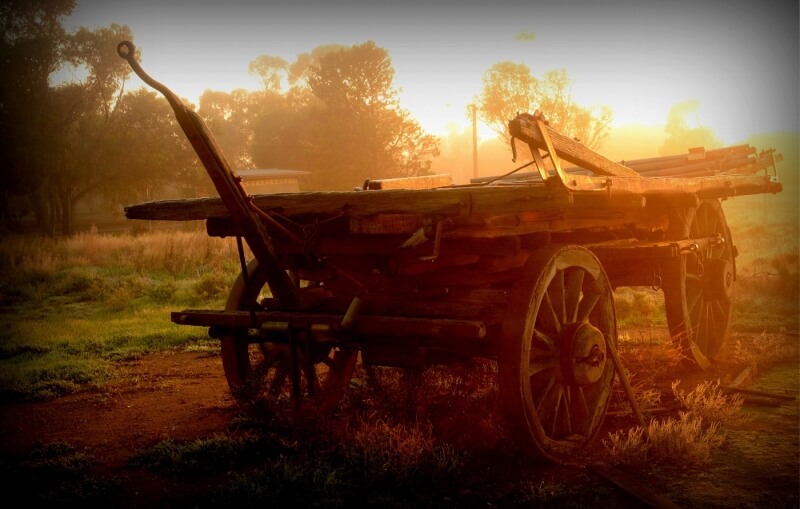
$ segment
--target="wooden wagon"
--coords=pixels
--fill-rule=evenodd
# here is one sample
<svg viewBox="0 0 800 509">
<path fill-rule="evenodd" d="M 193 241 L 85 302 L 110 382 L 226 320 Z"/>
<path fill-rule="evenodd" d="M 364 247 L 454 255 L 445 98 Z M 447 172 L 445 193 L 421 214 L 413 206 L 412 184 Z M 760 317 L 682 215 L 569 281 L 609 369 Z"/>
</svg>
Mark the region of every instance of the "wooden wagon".
<svg viewBox="0 0 800 509">
<path fill-rule="evenodd" d="M 211 336 L 220 340 L 223 366 L 230 389 L 240 401 L 291 396 L 296 402 L 334 409 L 348 385 L 359 357 L 366 366 L 418 367 L 467 358 L 496 360 L 503 410 L 514 439 L 532 455 L 555 461 L 567 460 L 596 436 L 609 404 L 615 372 L 630 391 L 616 352 L 617 329 L 613 292 L 619 286 L 649 286 L 663 290 L 670 333 L 687 358 L 701 367 L 710 366 L 729 332 L 737 253 L 719 200 L 737 195 L 780 192 L 772 149 L 760 153 L 745 145 L 710 151 L 692 150 L 685 155 L 615 163 L 551 129 L 541 113 L 520 115 L 508 124 L 512 137 L 531 151 L 534 171 L 480 179 L 468 185 L 442 185 L 440 176 L 368 181 L 354 191 L 248 196 L 201 119 L 165 87 L 148 76 L 138 65 L 133 44 L 123 41 L 117 49 L 142 79 L 165 95 L 220 195 L 216 198 L 142 203 L 125 209 L 128 219 L 206 220 L 208 235 L 237 237 L 242 271 L 231 290 L 224 310 L 182 310 L 171 314 L 176 324 L 208 327 Z M 242 240 L 246 241 L 255 258 L 247 264 Z M 562 159 L 575 166 L 562 169 Z"/>
</svg>

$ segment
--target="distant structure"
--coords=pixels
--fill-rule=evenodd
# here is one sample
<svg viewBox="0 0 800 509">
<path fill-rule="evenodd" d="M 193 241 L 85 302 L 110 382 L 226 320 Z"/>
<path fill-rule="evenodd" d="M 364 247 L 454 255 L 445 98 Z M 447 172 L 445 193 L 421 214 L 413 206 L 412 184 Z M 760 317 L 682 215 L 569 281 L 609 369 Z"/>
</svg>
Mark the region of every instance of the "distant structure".
<svg viewBox="0 0 800 509">
<path fill-rule="evenodd" d="M 299 178 L 310 173 L 306 171 L 282 169 L 242 169 L 234 172 L 241 177 L 244 188 L 250 194 L 268 194 L 294 192 L 300 192 L 299 182 Z"/>
</svg>

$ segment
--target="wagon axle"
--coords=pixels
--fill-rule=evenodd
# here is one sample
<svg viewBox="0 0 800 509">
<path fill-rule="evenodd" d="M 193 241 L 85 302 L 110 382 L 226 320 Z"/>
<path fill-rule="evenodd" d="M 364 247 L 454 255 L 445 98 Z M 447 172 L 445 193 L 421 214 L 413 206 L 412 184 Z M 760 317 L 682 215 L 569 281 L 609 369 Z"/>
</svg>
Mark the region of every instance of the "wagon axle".
<svg viewBox="0 0 800 509">
<path fill-rule="evenodd" d="M 568 384 L 578 386 L 586 386 L 596 382 L 600 379 L 605 368 L 606 355 L 605 345 L 606 341 L 601 330 L 589 323 L 573 323 L 568 325 L 562 335 L 561 359 L 561 372 Z"/>
</svg>

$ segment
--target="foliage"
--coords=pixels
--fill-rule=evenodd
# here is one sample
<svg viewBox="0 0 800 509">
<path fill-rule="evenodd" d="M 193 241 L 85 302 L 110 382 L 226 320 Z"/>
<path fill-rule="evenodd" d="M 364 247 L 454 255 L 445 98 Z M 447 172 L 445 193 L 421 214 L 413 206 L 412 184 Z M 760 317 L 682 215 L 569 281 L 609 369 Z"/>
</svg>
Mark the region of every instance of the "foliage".
<svg viewBox="0 0 800 509">
<path fill-rule="evenodd" d="M 124 84 L 130 73 L 129 65 L 116 54 L 117 42 L 133 38 L 129 27 L 117 24 L 91 29 L 81 27 L 71 33 L 65 32 L 60 20 L 71 13 L 75 2 L 15 2 L 3 4 L 1 24 L 4 28 L 1 58 L 10 65 L 9 78 L 0 87 L 0 137 L 3 141 L 0 175 L 3 190 L 0 194 L 0 218 L 6 226 L 12 226 L 15 218 L 32 210 L 40 230 L 45 233 L 72 233 L 76 205 L 93 195 L 96 207 L 101 196 L 109 208 L 123 202 L 148 196 L 151 188 L 173 180 L 177 173 L 192 167 L 185 140 L 177 136 L 177 127 L 164 102 L 145 92 L 124 93 Z M 85 78 L 61 82 L 60 77 L 71 75 Z M 175 169 L 176 173 L 165 172 L 166 168 Z"/>
<path fill-rule="evenodd" d="M 7 2 L 0 11 L 3 38 L 0 54 L 11 77 L 0 85 L 0 158 L 0 222 L 12 229 L 20 217 L 33 212 L 41 232 L 72 234 L 76 204 L 82 203 L 114 210 L 122 203 L 152 198 L 155 189 L 171 184 L 182 195 L 208 189 L 208 182 L 165 101 L 149 91 L 125 92 L 124 86 L 131 70 L 116 52 L 117 43 L 133 36 L 129 28 L 118 24 L 92 29 L 81 27 L 67 34 L 61 22 L 74 9 L 74 2 L 65 0 L 53 2 Z M 234 169 L 258 166 L 298 169 L 312 172 L 311 188 L 348 189 L 370 178 L 426 174 L 438 152 L 437 139 L 425 133 L 400 106 L 392 84 L 394 72 L 387 51 L 370 42 L 353 46 L 321 46 L 301 55 L 291 65 L 281 58 L 262 54 L 251 63 L 249 71 L 261 78 L 263 91 L 206 92 L 201 99 L 200 110 Z M 72 81 L 59 80 L 72 74 Z"/>
<path fill-rule="evenodd" d="M 665 129 L 667 137 L 658 152 L 662 155 L 669 155 L 685 153 L 691 147 L 702 147 L 709 149 L 720 147 L 722 143 L 714 134 L 712 130 L 701 125 L 697 116 L 690 122 L 686 117 L 691 113 L 695 112 L 699 107 L 699 103 L 695 99 L 676 104 L 670 109 Z"/>
<path fill-rule="evenodd" d="M 301 54 L 289 68 L 289 81 L 293 85 L 285 96 L 277 96 L 274 86 L 266 90 L 261 102 L 268 105 L 254 122 L 254 134 L 251 150 L 255 164 L 261 167 L 280 167 L 310 171 L 312 175 L 305 187 L 309 189 L 351 189 L 368 178 L 383 178 L 427 174 L 432 158 L 438 155 L 438 144 L 435 138 L 424 133 L 420 127 L 399 104 L 396 91 L 392 86 L 394 72 L 387 51 L 370 42 L 349 47 L 320 47 L 308 54 Z M 268 62 L 275 64 L 277 60 L 263 56 L 253 62 L 253 68 Z M 274 81 L 277 67 L 273 66 L 263 75 L 266 79 Z"/>
<path fill-rule="evenodd" d="M 565 69 L 548 71 L 540 78 L 533 77 L 527 65 L 504 61 L 495 64 L 484 73 L 482 91 L 477 100 L 480 116 L 502 140 L 509 141 L 508 122 L 521 113 L 540 110 L 548 120 L 551 126 L 566 136 L 577 139 L 589 148 L 597 149 L 608 134 L 612 115 L 609 107 L 584 107 L 577 104 L 572 100 L 569 78 Z"/>
</svg>

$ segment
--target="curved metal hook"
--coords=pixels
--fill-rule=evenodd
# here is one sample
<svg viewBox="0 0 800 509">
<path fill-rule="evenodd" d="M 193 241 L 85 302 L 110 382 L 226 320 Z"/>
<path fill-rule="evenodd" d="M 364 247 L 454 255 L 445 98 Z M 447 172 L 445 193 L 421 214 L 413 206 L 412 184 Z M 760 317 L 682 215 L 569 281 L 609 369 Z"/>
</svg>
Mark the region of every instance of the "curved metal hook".
<svg viewBox="0 0 800 509">
<path fill-rule="evenodd" d="M 163 94 L 173 108 L 174 109 L 186 109 L 183 103 L 178 96 L 167 87 L 150 76 L 141 66 L 136 59 L 136 47 L 132 42 L 127 40 L 119 43 L 117 47 L 117 52 L 120 57 L 127 61 L 130 66 L 137 76 L 148 85 Z"/>
</svg>

